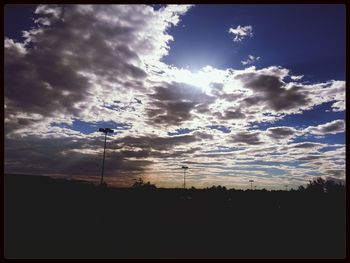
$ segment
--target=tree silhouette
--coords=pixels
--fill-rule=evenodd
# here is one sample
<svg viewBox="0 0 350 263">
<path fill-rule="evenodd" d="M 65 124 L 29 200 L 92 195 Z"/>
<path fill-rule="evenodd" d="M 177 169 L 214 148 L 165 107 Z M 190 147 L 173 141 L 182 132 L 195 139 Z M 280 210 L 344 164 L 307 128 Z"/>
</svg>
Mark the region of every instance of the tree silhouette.
<svg viewBox="0 0 350 263">
<path fill-rule="evenodd" d="M 155 185 L 150 183 L 150 182 L 145 183 L 142 178 L 139 178 L 138 181 L 137 181 L 131 186 L 134 188 L 150 189 L 156 189 L 156 186 Z"/>
<path fill-rule="evenodd" d="M 303 186 L 299 186 L 298 190 L 300 191 L 304 191 L 305 190 L 309 192 L 322 193 L 337 193 L 343 191 L 343 188 L 345 191 L 345 186 L 339 182 L 338 183 L 331 178 L 327 178 L 326 180 L 320 177 L 318 177 L 314 179 L 309 181 L 309 182 L 305 189 Z"/>
<path fill-rule="evenodd" d="M 317 178 L 312 180 L 312 181 L 310 180 L 308 185 L 307 186 L 307 191 L 321 193 L 325 192 L 325 185 L 326 181 L 323 178 L 319 177 Z"/>
<path fill-rule="evenodd" d="M 298 188 L 298 191 L 302 192 L 306 190 L 304 186 L 300 185 Z"/>
<path fill-rule="evenodd" d="M 332 194 L 335 193 L 340 193 L 345 192 L 345 185 L 344 185 L 340 182 L 337 183 L 337 182 L 332 179 L 328 178 L 325 183 L 325 187 L 326 193 Z"/>
</svg>

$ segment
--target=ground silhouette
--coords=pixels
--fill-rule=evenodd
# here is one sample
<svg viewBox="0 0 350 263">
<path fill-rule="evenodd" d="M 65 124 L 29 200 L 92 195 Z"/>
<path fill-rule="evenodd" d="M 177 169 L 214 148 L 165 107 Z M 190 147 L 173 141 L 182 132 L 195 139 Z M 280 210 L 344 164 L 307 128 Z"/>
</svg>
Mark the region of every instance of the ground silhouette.
<svg viewBox="0 0 350 263">
<path fill-rule="evenodd" d="M 218 186 L 205 189 L 160 189 L 151 184 L 139 180 L 130 188 L 99 187 L 83 181 L 71 181 L 40 176 L 16 175 L 5 175 L 5 239 L 5 257 L 10 258 L 341 258 L 345 257 L 345 186 L 326 181 L 313 181 L 307 186 L 295 191 L 237 190 Z"/>
</svg>

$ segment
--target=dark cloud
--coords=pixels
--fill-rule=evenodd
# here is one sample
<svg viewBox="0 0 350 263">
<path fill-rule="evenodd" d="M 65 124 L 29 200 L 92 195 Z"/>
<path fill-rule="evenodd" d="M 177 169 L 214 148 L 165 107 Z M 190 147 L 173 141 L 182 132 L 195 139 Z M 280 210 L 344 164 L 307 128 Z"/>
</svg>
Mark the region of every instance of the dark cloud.
<svg viewBox="0 0 350 263">
<path fill-rule="evenodd" d="M 331 123 L 329 123 L 329 125 L 322 126 L 320 127 L 320 131 L 323 133 L 329 133 L 341 131 L 344 131 L 345 125 L 344 121 L 343 120 L 339 120 Z"/>
<path fill-rule="evenodd" d="M 26 44 L 17 43 L 9 39 L 5 39 L 4 62 L 4 94 L 6 102 L 5 116 L 8 120 L 10 126 L 5 130 L 9 133 L 26 125 L 16 121 L 17 113 L 39 114 L 45 117 L 55 116 L 57 113 L 79 117 L 79 113 L 92 106 L 87 103 L 76 103 L 92 101 L 96 95 L 95 88 L 90 76 L 96 76 L 100 82 L 105 80 L 113 83 L 118 89 L 114 88 L 113 92 L 120 92 L 124 89 L 143 89 L 142 81 L 147 75 L 144 69 L 140 67 L 141 61 L 139 55 L 154 52 L 157 46 L 162 47 L 162 41 L 155 41 L 154 36 L 148 28 L 155 20 L 157 13 L 150 7 L 145 6 L 97 5 L 92 6 L 82 5 L 41 5 L 35 10 L 39 18 L 35 27 L 24 33 Z M 162 26 L 154 29 L 158 33 L 162 33 Z M 142 41 L 138 35 L 143 32 Z M 171 24 L 163 22 L 164 27 Z M 144 12 L 147 7 L 149 12 Z M 103 88 L 108 89 L 107 84 Z"/>
<path fill-rule="evenodd" d="M 127 136 L 123 138 L 111 142 L 112 147 L 116 148 L 118 147 L 120 148 L 125 147 L 140 148 L 144 150 L 149 150 L 149 149 L 161 151 L 170 150 L 176 146 L 189 144 L 193 142 L 203 140 L 212 139 L 212 135 L 204 133 L 199 132 L 195 132 L 195 133 L 187 135 L 173 136 L 166 137 L 152 136 L 143 136 L 137 137 Z"/>
<path fill-rule="evenodd" d="M 218 117 L 218 118 L 223 120 L 236 119 L 243 119 L 247 116 L 246 115 L 242 113 L 241 109 L 236 109 L 238 110 L 226 110 L 223 114 L 219 112 L 214 113 L 214 115 Z"/>
<path fill-rule="evenodd" d="M 179 125 L 188 120 L 193 118 L 192 110 L 194 112 L 203 113 L 209 111 L 208 106 L 215 101 L 214 97 L 209 96 L 204 93 L 197 87 L 182 83 L 175 82 L 171 83 L 164 83 L 163 86 L 158 86 L 154 87 L 154 93 L 148 94 L 151 100 L 150 104 L 153 106 L 146 110 L 149 118 L 149 123 L 157 125 Z"/>
<path fill-rule="evenodd" d="M 41 174 L 60 174 L 90 176 L 99 176 L 101 171 L 101 161 L 103 149 L 103 138 L 74 138 L 69 137 L 65 138 L 45 138 L 34 136 L 27 136 L 22 138 L 8 139 L 5 142 L 5 173 L 11 173 L 22 172 Z M 136 174 L 146 171 L 153 162 L 153 161 L 146 159 L 151 157 L 156 158 L 179 157 L 188 156 L 201 149 L 198 147 L 190 147 L 184 150 L 179 150 L 175 149 L 176 146 L 187 145 L 192 142 L 209 139 L 212 139 L 212 135 L 201 132 L 197 132 L 193 134 L 188 135 L 165 137 L 149 136 L 133 137 L 129 136 L 119 139 L 110 139 L 107 145 L 106 162 L 106 175 L 112 176 Z"/>
<path fill-rule="evenodd" d="M 209 134 L 205 132 L 195 131 L 197 132 L 195 132 L 192 134 L 201 140 L 211 140 L 213 139 L 213 135 Z"/>
<path fill-rule="evenodd" d="M 321 146 L 323 145 L 319 143 L 307 142 L 303 142 L 301 143 L 293 144 L 293 147 L 298 148 L 314 148 L 320 146 Z"/>
<path fill-rule="evenodd" d="M 242 101 L 248 106 L 256 105 L 263 103 L 266 110 L 271 109 L 275 111 L 282 111 L 294 109 L 298 109 L 303 106 L 307 106 L 311 101 L 309 97 L 308 98 L 308 93 L 303 87 L 295 86 L 287 89 L 284 84 L 281 80 L 279 76 L 259 74 L 255 73 L 246 73 L 235 76 L 237 79 L 241 80 L 245 87 L 250 89 L 254 91 L 254 97 L 248 97 Z"/>
<path fill-rule="evenodd" d="M 162 124 L 175 125 L 179 125 L 184 121 L 192 119 L 191 110 L 197 105 L 193 102 L 182 101 L 176 102 L 158 102 L 151 103 L 158 108 L 148 109 L 147 112 L 150 118 L 153 125 Z"/>
<path fill-rule="evenodd" d="M 297 131 L 293 128 L 289 127 L 282 126 L 284 127 L 276 127 L 268 128 L 267 131 L 267 135 L 272 138 L 275 139 L 283 139 L 287 138 L 287 139 L 293 136 L 296 132 Z"/>
<path fill-rule="evenodd" d="M 36 113 L 45 116 L 50 116 L 56 111 L 78 114 L 78 110 L 73 104 L 82 100 L 87 96 L 86 90 L 89 85 L 87 79 L 77 74 L 75 69 L 68 65 L 63 65 L 60 57 L 56 54 L 49 54 L 39 50 L 34 50 L 20 59 L 15 59 L 8 51 L 14 48 L 5 48 L 4 88 L 4 95 L 7 99 L 8 108 L 6 110 L 7 113 L 12 113 L 20 111 L 28 113 Z"/>
<path fill-rule="evenodd" d="M 245 118 L 245 116 L 241 111 L 239 108 L 238 110 L 234 111 L 229 111 L 231 110 L 225 111 L 224 118 L 225 119 L 240 119 Z"/>
<path fill-rule="evenodd" d="M 264 143 L 260 140 L 259 136 L 260 132 L 239 132 L 235 134 L 234 133 L 231 139 L 232 142 L 237 143 L 242 143 L 246 144 L 253 145 Z"/>
<path fill-rule="evenodd" d="M 345 130 L 345 121 L 343 120 L 334 120 L 334 121 L 326 123 L 321 125 L 315 126 L 311 126 L 305 129 L 305 132 L 307 132 L 318 135 L 334 134 L 344 132 Z"/>
<path fill-rule="evenodd" d="M 302 161 L 311 161 L 316 160 L 320 158 L 322 158 L 322 156 L 320 155 L 306 155 L 308 156 L 304 156 L 297 158 L 297 160 Z"/>
<path fill-rule="evenodd" d="M 33 136 L 28 136 L 24 138 L 13 140 L 8 139 L 6 142 L 5 162 L 6 166 L 5 172 L 10 173 L 22 172 L 42 174 L 60 174 L 90 176 L 99 176 L 101 172 L 101 164 L 103 148 L 103 141 L 96 139 L 90 140 L 86 139 L 58 138 L 40 138 Z M 115 152 L 107 151 L 106 158 L 106 175 L 112 176 L 116 176 L 121 173 L 145 171 L 152 161 L 146 160 L 129 160 L 128 157 L 134 157 L 141 156 L 138 150 L 133 153 L 126 151 Z M 86 153 L 85 150 L 97 150 L 97 153 Z M 111 149 L 110 143 L 107 148 Z"/>
<path fill-rule="evenodd" d="M 146 146 L 145 149 L 139 150 L 122 150 L 118 152 L 125 158 L 134 158 L 146 160 L 146 159 L 151 157 L 154 158 L 159 158 L 180 157 L 187 156 L 190 154 L 192 154 L 201 149 L 201 148 L 197 147 L 188 149 L 189 150 L 175 150 L 170 148 L 169 146 L 169 150 L 161 151 L 164 149 L 160 150 L 155 150 L 151 147 Z"/>
<path fill-rule="evenodd" d="M 150 156 L 150 151 L 148 150 L 138 150 L 134 151 L 130 150 L 124 150 L 120 152 L 122 155 L 128 158 L 128 157 L 139 158 L 146 158 Z"/>
</svg>

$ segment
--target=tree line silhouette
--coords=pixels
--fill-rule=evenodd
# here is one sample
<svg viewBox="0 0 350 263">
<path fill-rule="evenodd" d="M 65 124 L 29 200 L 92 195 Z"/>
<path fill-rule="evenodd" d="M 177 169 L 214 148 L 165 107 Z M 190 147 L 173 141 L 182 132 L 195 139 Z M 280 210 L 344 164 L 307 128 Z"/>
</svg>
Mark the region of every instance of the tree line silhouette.
<svg viewBox="0 0 350 263">
<path fill-rule="evenodd" d="M 204 189 L 189 188 L 165 189 L 139 179 L 130 188 L 117 188 L 96 186 L 89 182 L 49 178 L 41 176 L 17 175 L 5 175 L 4 240 L 5 257 L 10 258 L 343 258 L 345 254 L 345 222 L 346 218 L 345 199 L 345 185 L 330 179 L 315 178 L 304 187 L 300 187 L 296 190 L 248 190 L 228 189 L 223 186 L 215 186 Z"/>
<path fill-rule="evenodd" d="M 335 181 L 334 179 L 330 178 L 323 179 L 322 177 L 317 177 L 312 180 L 309 180 L 309 182 L 306 186 L 300 185 L 297 190 L 297 191 L 302 192 L 327 193 L 333 194 L 334 193 L 345 193 L 345 184 L 340 181 Z M 132 188 L 155 189 L 157 189 L 156 185 L 150 182 L 146 182 L 140 177 L 132 186 Z M 218 186 L 214 185 L 206 188 L 204 188 L 208 190 L 225 191 L 229 190 L 224 186 L 218 185 Z M 195 190 L 196 188 L 192 186 L 189 190 Z M 264 187 L 261 191 L 267 191 Z M 288 191 L 296 191 L 293 188 Z M 235 190 L 233 187 L 230 191 L 231 190 Z M 257 191 L 256 189 L 253 191 Z"/>
</svg>

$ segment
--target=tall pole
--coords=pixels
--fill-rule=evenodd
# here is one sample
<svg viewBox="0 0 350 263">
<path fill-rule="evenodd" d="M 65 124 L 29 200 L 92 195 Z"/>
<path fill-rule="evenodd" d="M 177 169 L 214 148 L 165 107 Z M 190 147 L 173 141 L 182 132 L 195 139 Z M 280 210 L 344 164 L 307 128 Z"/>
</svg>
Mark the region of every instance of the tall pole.
<svg viewBox="0 0 350 263">
<path fill-rule="evenodd" d="M 249 181 L 251 185 L 251 190 L 253 190 L 253 186 L 252 185 L 254 181 L 255 180 L 249 180 Z"/>
<path fill-rule="evenodd" d="M 186 172 L 186 169 L 184 169 L 184 190 L 186 187 L 186 180 L 185 182 L 186 176 L 185 177 Z"/>
<path fill-rule="evenodd" d="M 184 171 L 184 181 L 183 186 L 185 190 L 186 187 L 186 170 L 189 168 L 187 166 L 183 166 L 181 167 Z"/>
<path fill-rule="evenodd" d="M 103 183 L 104 169 L 105 157 L 106 141 L 107 132 L 105 132 L 104 148 L 103 156 L 102 171 L 101 180 L 100 185 L 104 184 Z"/>
<path fill-rule="evenodd" d="M 102 187 L 103 183 L 104 170 L 105 156 L 106 144 L 107 134 L 109 133 L 113 133 L 114 131 L 112 129 L 108 128 L 99 128 L 99 132 L 103 132 L 105 134 L 104 147 L 103 157 L 102 168 L 101 180 L 100 184 Z"/>
</svg>

